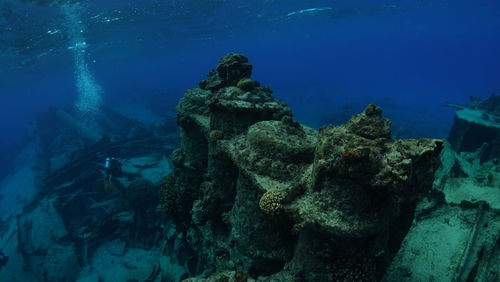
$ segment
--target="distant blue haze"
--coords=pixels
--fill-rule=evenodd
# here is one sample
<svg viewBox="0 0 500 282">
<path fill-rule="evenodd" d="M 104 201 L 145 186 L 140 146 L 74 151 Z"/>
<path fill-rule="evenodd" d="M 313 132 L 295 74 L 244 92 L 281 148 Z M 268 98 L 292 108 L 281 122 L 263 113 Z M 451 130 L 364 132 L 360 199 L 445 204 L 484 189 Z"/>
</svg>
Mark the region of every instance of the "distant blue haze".
<svg viewBox="0 0 500 282">
<path fill-rule="evenodd" d="M 89 44 L 87 52 L 89 67 L 104 93 L 104 105 L 110 107 L 126 103 L 144 102 L 159 113 L 172 111 L 185 89 L 195 87 L 220 57 L 229 52 L 237 52 L 247 55 L 254 66 L 254 79 L 274 89 L 276 96 L 293 107 L 297 120 L 314 127 L 321 126 L 348 105 L 353 112 L 360 112 L 367 103 L 378 103 L 393 121 L 395 130 L 406 129 L 414 137 L 446 137 L 453 119 L 453 110 L 445 107 L 444 102 L 466 103 L 470 96 L 485 98 L 494 92 L 500 92 L 500 1 L 296 1 L 256 1 L 255 5 L 245 8 L 247 1 L 228 1 L 205 13 L 197 9 L 201 2 L 190 1 L 177 12 L 189 10 L 191 18 L 184 21 L 176 18 L 174 26 L 160 17 L 140 17 L 107 25 L 97 25 L 91 18 L 101 10 L 113 15 L 113 9 L 132 9 L 123 3 L 132 3 L 140 11 L 142 1 L 96 1 L 87 1 L 84 23 L 88 25 L 87 36 Z M 36 46 L 40 50 L 11 58 L 2 55 L 0 70 L 0 126 L 2 133 L 1 150 L 22 139 L 35 116 L 51 107 L 73 107 L 77 99 L 74 63 L 65 38 L 51 42 L 52 46 Z M 30 11 L 36 18 L 38 9 L 42 18 L 59 14 L 58 7 L 32 7 Z M 326 11 L 287 17 L 287 13 L 317 7 L 332 7 Z M 35 31 L 47 38 L 46 31 L 59 26 L 57 22 L 48 20 L 48 25 Z M 28 9 L 29 4 L 20 4 L 8 0 L 11 10 Z M 16 24 L 16 19 L 0 22 L 0 28 Z M 33 63 L 21 65 L 22 59 L 31 59 Z M 32 58 L 52 48 L 48 55 Z M 169 33 L 185 29 L 190 32 Z M 13 36 L 5 31 L 0 36 Z M 13 41 L 1 40 L 2 45 Z M 143 1 L 149 5 L 156 1 Z M 18 23 L 30 27 L 26 22 Z"/>
</svg>

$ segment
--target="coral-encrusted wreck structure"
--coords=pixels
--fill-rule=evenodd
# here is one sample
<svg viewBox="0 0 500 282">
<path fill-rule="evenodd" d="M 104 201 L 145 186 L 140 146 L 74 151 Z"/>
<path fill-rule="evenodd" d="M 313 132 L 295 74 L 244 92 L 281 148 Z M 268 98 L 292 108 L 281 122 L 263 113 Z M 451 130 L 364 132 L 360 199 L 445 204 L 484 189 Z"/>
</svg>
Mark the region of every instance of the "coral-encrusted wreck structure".
<svg viewBox="0 0 500 282">
<path fill-rule="evenodd" d="M 198 87 L 188 90 L 178 106 L 177 122 L 182 128 L 181 147 L 173 152 L 174 173 L 167 178 L 161 188 L 161 205 L 183 233 L 186 252 L 190 253 L 178 256 L 187 266 L 192 277 L 186 281 L 249 281 L 253 280 L 272 281 L 372 281 L 380 278 L 399 246 L 411 223 L 415 200 L 431 186 L 438 164 L 443 141 L 426 139 L 414 140 L 391 140 L 391 122 L 382 116 L 382 109 L 369 104 L 363 112 L 355 116 L 346 124 L 336 127 L 328 126 L 317 131 L 293 120 L 291 109 L 273 97 L 271 89 L 251 80 L 252 67 L 244 55 L 228 54 Z"/>
</svg>

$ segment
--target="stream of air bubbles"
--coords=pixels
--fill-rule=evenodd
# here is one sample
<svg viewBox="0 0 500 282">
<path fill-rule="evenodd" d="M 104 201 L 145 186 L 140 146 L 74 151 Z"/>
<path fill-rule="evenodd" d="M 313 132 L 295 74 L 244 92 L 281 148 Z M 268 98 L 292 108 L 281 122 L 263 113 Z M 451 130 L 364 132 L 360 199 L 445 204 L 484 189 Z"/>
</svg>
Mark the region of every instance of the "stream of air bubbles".
<svg viewBox="0 0 500 282">
<path fill-rule="evenodd" d="M 66 20 L 65 25 L 69 40 L 70 46 L 67 48 L 72 51 L 74 57 L 76 85 L 78 92 L 78 98 L 75 105 L 79 116 L 82 121 L 90 121 L 96 116 L 100 109 L 102 104 L 102 94 L 103 92 L 101 87 L 94 78 L 89 68 L 86 50 L 88 46 L 85 39 L 85 27 L 81 19 L 82 5 L 78 4 L 67 4 L 62 6 L 61 8 Z"/>
</svg>

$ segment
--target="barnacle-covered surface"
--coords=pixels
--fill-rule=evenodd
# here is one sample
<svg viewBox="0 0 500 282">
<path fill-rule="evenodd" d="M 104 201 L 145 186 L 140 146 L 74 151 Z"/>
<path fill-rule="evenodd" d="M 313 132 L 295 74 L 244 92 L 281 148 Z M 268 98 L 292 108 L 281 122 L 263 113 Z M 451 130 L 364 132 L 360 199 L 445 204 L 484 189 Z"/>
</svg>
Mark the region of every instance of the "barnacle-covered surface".
<svg viewBox="0 0 500 282">
<path fill-rule="evenodd" d="M 293 120 L 291 110 L 283 103 L 272 97 L 272 90 L 250 80 L 252 67 L 245 56 L 231 53 L 221 59 L 217 68 L 209 73 L 208 79 L 200 82 L 200 88 L 188 90 L 178 106 L 178 122 L 182 129 L 181 147 L 174 155 L 174 173 L 168 178 L 163 187 L 163 198 L 170 199 L 177 209 L 167 204 L 166 212 L 178 219 L 177 223 L 186 235 L 186 242 L 197 256 L 191 258 L 190 264 L 199 266 L 198 270 L 192 269 L 191 274 L 215 275 L 202 281 L 215 281 L 219 278 L 228 281 L 238 281 L 236 276 L 254 279 L 275 279 L 279 281 L 371 281 L 376 277 L 380 277 L 394 253 L 388 246 L 401 243 L 402 236 L 391 236 L 390 230 L 405 234 L 411 220 L 412 204 L 431 187 L 443 145 L 442 140 L 391 140 L 390 120 L 382 116 L 382 110 L 375 105 L 368 105 L 364 112 L 354 116 L 347 124 L 336 127 L 328 126 L 317 131 Z M 183 202 L 177 201 L 179 194 Z M 186 216 L 178 216 L 180 211 Z"/>
</svg>

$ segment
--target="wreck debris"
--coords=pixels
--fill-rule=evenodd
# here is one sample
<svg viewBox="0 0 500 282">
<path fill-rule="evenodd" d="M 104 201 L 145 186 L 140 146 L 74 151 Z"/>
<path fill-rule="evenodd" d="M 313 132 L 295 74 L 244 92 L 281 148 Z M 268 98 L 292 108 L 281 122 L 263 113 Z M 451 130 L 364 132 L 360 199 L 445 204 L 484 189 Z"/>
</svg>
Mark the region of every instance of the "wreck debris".
<svg viewBox="0 0 500 282">
<path fill-rule="evenodd" d="M 382 281 L 413 281 L 417 280 L 428 281 L 438 279 L 444 281 L 496 281 L 499 275 L 498 260 L 500 250 L 499 245 L 500 176 L 500 154 L 499 150 L 500 138 L 498 122 L 494 117 L 500 113 L 500 96 L 493 95 L 485 100 L 473 99 L 465 106 L 449 105 L 457 109 L 455 121 L 449 136 L 450 143 L 446 142 L 441 157 L 441 165 L 436 172 L 432 190 L 417 204 L 415 219 L 398 252 L 388 269 Z"/>
<path fill-rule="evenodd" d="M 487 144 L 480 157 L 481 164 L 482 163 L 500 156 L 500 96 L 493 94 L 487 99 L 482 101 L 478 99 L 472 99 L 467 105 L 447 104 L 449 106 L 456 108 L 454 124 L 449 134 L 448 139 L 453 149 L 457 152 L 472 152 L 477 151 L 483 144 Z"/>
</svg>

